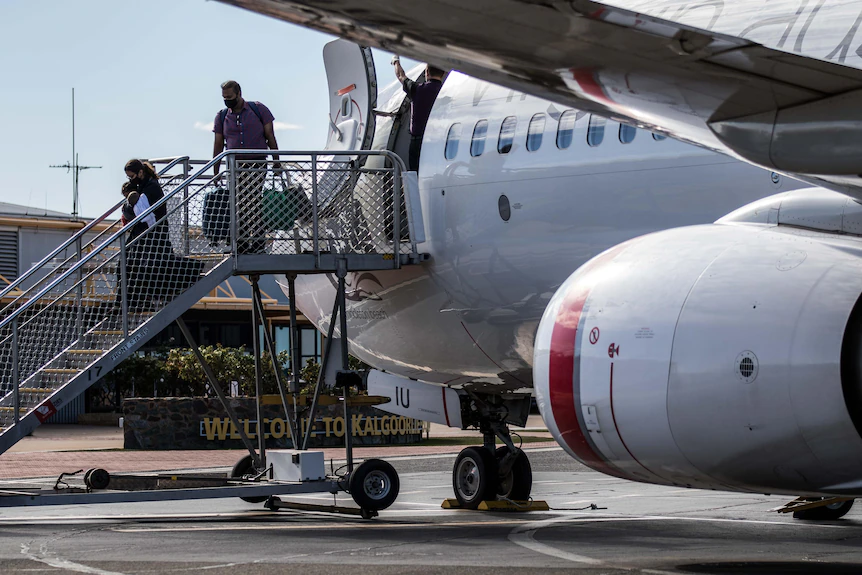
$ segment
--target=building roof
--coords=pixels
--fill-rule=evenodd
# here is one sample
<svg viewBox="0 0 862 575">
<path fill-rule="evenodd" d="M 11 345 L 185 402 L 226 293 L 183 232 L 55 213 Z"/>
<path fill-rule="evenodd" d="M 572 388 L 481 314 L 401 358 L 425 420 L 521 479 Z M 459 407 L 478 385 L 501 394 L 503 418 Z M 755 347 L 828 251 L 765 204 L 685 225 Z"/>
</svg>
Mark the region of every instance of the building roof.
<svg viewBox="0 0 862 575">
<path fill-rule="evenodd" d="M 60 219 L 72 219 L 72 215 L 68 213 L 40 208 L 21 205 L 4 202 L 0 202 L 0 215 L 14 216 L 19 217 L 45 218 Z"/>
</svg>

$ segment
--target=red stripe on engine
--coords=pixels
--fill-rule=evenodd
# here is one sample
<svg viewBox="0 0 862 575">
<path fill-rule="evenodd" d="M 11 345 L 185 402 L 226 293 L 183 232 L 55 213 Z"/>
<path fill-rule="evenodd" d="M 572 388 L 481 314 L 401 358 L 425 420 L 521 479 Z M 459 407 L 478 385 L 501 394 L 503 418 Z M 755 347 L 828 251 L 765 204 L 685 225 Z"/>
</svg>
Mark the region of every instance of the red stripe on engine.
<svg viewBox="0 0 862 575">
<path fill-rule="evenodd" d="M 579 288 L 575 285 L 570 288 L 558 310 L 550 341 L 549 374 L 549 396 L 552 412 L 561 438 L 580 460 L 594 469 L 616 477 L 628 478 L 595 451 L 582 430 L 577 411 L 581 406 L 576 404 L 574 392 L 576 383 L 574 369 L 577 332 L 584 306 L 589 295 L 589 288 Z M 585 271 L 611 259 L 623 249 L 624 245 L 620 245 L 587 264 Z"/>
</svg>

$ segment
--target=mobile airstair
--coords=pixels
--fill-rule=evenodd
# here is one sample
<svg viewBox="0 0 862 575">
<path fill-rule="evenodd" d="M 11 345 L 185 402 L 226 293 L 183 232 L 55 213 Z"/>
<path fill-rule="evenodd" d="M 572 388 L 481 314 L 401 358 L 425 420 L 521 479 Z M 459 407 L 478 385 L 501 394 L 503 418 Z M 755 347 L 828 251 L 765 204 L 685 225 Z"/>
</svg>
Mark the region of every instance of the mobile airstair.
<svg viewBox="0 0 862 575">
<path fill-rule="evenodd" d="M 263 309 L 256 280 L 259 274 L 286 274 L 292 288 L 296 274 L 329 273 L 338 276 L 339 291 L 328 333 L 333 336 L 339 308 L 341 312 L 340 333 L 345 334 L 344 279 L 347 272 L 396 269 L 423 260 L 416 247 L 422 235 L 415 175 L 407 173 L 400 158 L 391 152 L 349 151 L 336 158 L 324 152 L 227 151 L 210 161 L 194 161 L 187 157 L 154 160 L 166 196 L 125 226 L 119 220 L 120 203 L 85 227 L 0 293 L 0 453 L 4 452 L 105 375 L 175 320 L 193 348 L 198 349 L 180 316 L 232 275 L 249 275 L 254 286 L 254 321 L 262 323 Z M 294 386 L 278 380 L 284 406 L 291 421 L 286 394 L 298 388 L 298 356 L 293 359 Z M 136 238 L 133 233 L 151 213 L 162 216 Z M 256 463 L 263 457 L 263 437 L 257 453 L 243 433 L 245 443 Z M 212 386 L 224 401 L 222 388 L 204 364 Z M 271 357 L 275 357 L 267 331 L 262 330 Z M 255 338 L 255 355 L 260 360 L 260 342 Z M 278 161 L 269 160 L 267 154 L 277 154 Z"/>
</svg>

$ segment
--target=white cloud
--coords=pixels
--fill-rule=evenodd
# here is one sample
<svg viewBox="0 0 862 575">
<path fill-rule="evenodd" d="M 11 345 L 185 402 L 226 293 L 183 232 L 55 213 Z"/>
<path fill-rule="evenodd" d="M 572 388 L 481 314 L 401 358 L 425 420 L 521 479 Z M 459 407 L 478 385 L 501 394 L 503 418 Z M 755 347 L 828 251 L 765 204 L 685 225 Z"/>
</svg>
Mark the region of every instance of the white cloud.
<svg viewBox="0 0 862 575">
<path fill-rule="evenodd" d="M 213 125 L 213 121 L 205 122 L 198 121 L 194 123 L 194 128 L 198 130 L 207 131 L 209 132 L 212 131 Z"/>
<path fill-rule="evenodd" d="M 304 129 L 303 126 L 276 121 L 273 124 L 274 130 L 280 131 L 291 130 L 300 130 Z"/>
</svg>

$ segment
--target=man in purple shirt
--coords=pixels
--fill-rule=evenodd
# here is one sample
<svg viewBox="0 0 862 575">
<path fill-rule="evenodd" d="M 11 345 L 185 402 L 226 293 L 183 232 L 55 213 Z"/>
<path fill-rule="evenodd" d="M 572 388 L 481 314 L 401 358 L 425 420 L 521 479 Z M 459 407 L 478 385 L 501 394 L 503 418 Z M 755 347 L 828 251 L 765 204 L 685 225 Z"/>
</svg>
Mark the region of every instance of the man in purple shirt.
<svg viewBox="0 0 862 575">
<path fill-rule="evenodd" d="M 232 79 L 221 84 L 222 94 L 226 108 L 219 111 L 215 118 L 213 130 L 215 135 L 213 153 L 214 158 L 224 150 L 243 149 L 253 150 L 278 149 L 273 127 L 274 116 L 263 103 L 247 101 L 242 98 L 240 85 Z M 236 185 L 238 220 L 237 252 L 242 253 L 264 253 L 266 232 L 262 210 L 262 192 L 267 172 L 266 155 L 238 156 Z M 279 170 L 278 156 L 273 154 L 273 170 Z M 220 166 L 220 161 L 214 167 L 215 174 L 219 174 Z"/>
<path fill-rule="evenodd" d="M 418 171 L 422 138 L 435 100 L 442 87 L 443 78 L 445 74 L 444 70 L 430 65 L 426 65 L 425 82 L 418 83 L 408 78 L 401 65 L 397 56 L 393 61 L 397 78 L 402 84 L 404 90 L 411 102 L 411 112 L 410 131 L 411 137 L 409 150 L 408 169 L 412 171 Z"/>
</svg>

